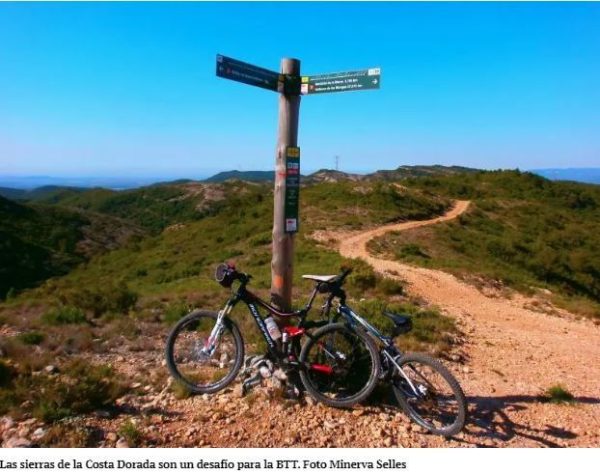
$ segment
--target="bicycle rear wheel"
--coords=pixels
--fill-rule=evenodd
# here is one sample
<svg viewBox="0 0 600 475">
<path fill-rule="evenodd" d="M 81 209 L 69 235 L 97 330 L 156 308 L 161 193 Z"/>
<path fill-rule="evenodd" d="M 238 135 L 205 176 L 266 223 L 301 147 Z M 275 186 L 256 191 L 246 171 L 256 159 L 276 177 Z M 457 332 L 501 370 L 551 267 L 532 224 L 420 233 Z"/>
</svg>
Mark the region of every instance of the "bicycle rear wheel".
<svg viewBox="0 0 600 475">
<path fill-rule="evenodd" d="M 361 402 L 369 396 L 377 383 L 380 369 L 380 363 L 376 345 L 361 329 L 356 331 L 343 324 L 328 324 L 317 331 L 307 340 L 302 349 L 300 356 L 301 369 L 300 376 L 303 384 L 308 393 L 316 400 L 333 407 L 349 407 Z"/>
<path fill-rule="evenodd" d="M 208 311 L 195 311 L 181 319 L 175 326 L 167 338 L 166 349 L 166 360 L 168 369 L 173 377 L 193 394 L 214 393 L 222 389 L 232 382 L 236 376 L 242 364 L 244 355 L 244 346 L 242 337 L 237 326 L 229 318 L 224 318 L 222 330 L 214 342 L 209 340 L 217 321 L 217 313 Z"/>
<path fill-rule="evenodd" d="M 396 370 L 392 383 L 393 390 L 398 403 L 412 420 L 435 435 L 452 436 L 461 431 L 465 425 L 467 409 L 466 399 L 458 382 L 446 367 L 436 360 L 428 355 L 416 353 L 407 353 L 395 362 L 402 368 L 406 378 Z"/>
</svg>

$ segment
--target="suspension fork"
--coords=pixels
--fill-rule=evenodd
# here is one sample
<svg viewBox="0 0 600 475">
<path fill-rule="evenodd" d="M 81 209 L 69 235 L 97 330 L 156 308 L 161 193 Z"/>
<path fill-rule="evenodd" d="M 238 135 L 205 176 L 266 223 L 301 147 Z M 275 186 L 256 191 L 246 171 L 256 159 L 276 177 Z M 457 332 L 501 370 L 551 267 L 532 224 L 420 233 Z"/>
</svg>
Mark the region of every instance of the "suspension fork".
<svg viewBox="0 0 600 475">
<path fill-rule="evenodd" d="M 219 311 L 216 322 L 211 332 L 201 351 L 209 356 L 213 355 L 217 347 L 220 338 L 225 328 L 224 322 L 224 318 L 228 316 L 233 308 L 234 304 L 230 300 L 224 308 Z"/>
</svg>

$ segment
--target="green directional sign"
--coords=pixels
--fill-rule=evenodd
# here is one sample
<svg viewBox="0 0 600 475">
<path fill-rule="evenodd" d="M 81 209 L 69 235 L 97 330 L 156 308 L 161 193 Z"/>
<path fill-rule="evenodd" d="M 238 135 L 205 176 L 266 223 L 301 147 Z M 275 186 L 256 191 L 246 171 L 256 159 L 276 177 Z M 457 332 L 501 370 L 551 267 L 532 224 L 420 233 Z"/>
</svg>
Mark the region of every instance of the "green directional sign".
<svg viewBox="0 0 600 475">
<path fill-rule="evenodd" d="M 286 233 L 293 233 L 298 232 L 299 202 L 300 180 L 300 149 L 296 147 L 286 147 L 286 176 L 285 180 L 286 184 L 285 192 L 284 213 L 284 228 Z"/>
<path fill-rule="evenodd" d="M 370 68 L 365 70 L 334 73 L 310 76 L 302 76 L 301 81 L 301 94 L 311 94 L 354 91 L 373 89 L 379 89 L 381 80 L 381 72 L 380 68 Z"/>
<path fill-rule="evenodd" d="M 221 55 L 217 55 L 216 70 L 217 76 L 270 90 L 283 92 L 284 82 L 285 77 L 276 72 Z"/>
</svg>

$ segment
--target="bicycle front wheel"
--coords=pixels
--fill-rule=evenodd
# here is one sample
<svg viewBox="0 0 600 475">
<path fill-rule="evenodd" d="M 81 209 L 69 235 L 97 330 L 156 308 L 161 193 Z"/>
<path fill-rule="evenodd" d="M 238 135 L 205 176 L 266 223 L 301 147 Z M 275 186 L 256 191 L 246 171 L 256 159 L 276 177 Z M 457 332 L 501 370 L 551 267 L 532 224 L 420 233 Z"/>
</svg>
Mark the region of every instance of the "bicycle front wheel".
<svg viewBox="0 0 600 475">
<path fill-rule="evenodd" d="M 244 355 L 244 346 L 242 337 L 236 324 L 227 318 L 223 318 L 221 330 L 215 335 L 215 326 L 217 322 L 217 313 L 208 311 L 194 311 L 180 320 L 173 329 L 167 339 L 166 348 L 166 358 L 167 366 L 173 378 L 194 394 L 214 393 L 222 389 L 232 382 L 241 367 Z"/>
<path fill-rule="evenodd" d="M 303 384 L 308 393 L 316 400 L 333 407 L 349 407 L 361 402 L 369 396 L 377 383 L 380 370 L 380 363 L 376 345 L 362 330 L 352 330 L 344 324 L 328 324 L 317 331 L 307 340 L 302 349 L 300 356 L 301 369 L 300 376 Z"/>
<path fill-rule="evenodd" d="M 407 353 L 395 362 L 402 368 L 403 375 L 396 371 L 392 383 L 394 393 L 399 404 L 412 420 L 435 435 L 452 436 L 461 431 L 465 425 L 467 409 L 466 399 L 458 382 L 446 367 L 435 359 L 425 354 L 413 353 Z"/>
</svg>

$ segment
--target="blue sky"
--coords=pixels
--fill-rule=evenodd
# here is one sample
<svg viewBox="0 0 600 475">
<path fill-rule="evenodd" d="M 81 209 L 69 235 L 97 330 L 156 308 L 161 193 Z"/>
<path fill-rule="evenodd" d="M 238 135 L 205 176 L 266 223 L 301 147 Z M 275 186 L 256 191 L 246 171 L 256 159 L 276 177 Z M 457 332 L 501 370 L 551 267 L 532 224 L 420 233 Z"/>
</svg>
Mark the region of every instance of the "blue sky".
<svg viewBox="0 0 600 475">
<path fill-rule="evenodd" d="M 272 169 L 277 123 L 277 94 L 215 77 L 215 55 L 220 53 L 275 70 L 282 56 L 301 58 L 303 74 L 314 74 L 381 66 L 382 90 L 303 97 L 301 106 L 300 139 L 303 172 L 334 166 L 334 155 L 339 155 L 342 170 L 367 171 L 407 164 L 454 164 L 486 168 L 600 167 L 600 4 L 347 3 L 95 4 L 0 4 L 0 174 L 197 177 L 222 169 Z"/>
</svg>

